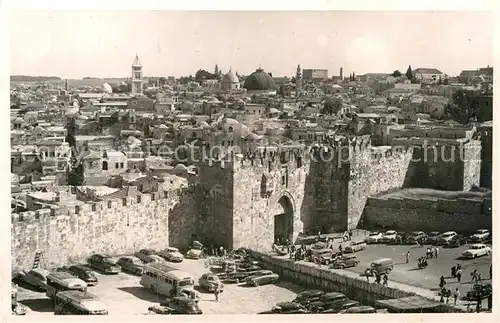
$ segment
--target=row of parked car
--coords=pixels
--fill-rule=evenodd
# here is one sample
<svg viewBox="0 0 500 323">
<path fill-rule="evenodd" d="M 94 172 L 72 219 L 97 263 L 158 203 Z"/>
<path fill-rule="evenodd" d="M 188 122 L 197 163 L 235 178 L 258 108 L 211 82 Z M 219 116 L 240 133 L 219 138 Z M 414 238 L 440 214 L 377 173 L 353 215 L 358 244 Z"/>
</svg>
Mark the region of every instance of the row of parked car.
<svg viewBox="0 0 500 323">
<path fill-rule="evenodd" d="M 313 313 L 318 314 L 324 314 L 343 313 L 347 314 L 362 313 L 375 313 L 377 312 L 373 307 L 361 305 L 358 301 L 348 299 L 344 294 L 337 292 L 326 292 L 319 290 L 307 290 L 298 294 L 294 300 L 290 301 L 277 303 L 271 310 L 259 313 L 260 314 L 309 314 Z"/>
<path fill-rule="evenodd" d="M 420 231 L 415 231 L 410 233 L 402 232 L 398 232 L 394 230 L 389 230 L 384 233 L 376 231 L 370 233 L 365 240 L 366 243 L 371 244 L 381 243 L 390 244 L 414 244 L 421 243 L 431 245 L 436 245 L 450 247 L 459 247 L 467 243 L 486 243 L 491 242 L 491 234 L 489 230 L 485 229 L 480 229 L 468 236 L 452 231 L 443 232 L 435 231 L 427 233 Z"/>
</svg>

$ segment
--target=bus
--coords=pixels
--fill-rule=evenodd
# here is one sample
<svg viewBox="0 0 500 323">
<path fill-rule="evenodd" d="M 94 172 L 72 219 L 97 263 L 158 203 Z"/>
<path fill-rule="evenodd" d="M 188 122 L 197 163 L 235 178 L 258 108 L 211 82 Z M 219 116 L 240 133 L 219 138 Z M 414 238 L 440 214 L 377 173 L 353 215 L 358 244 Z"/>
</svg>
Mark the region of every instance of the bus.
<svg viewBox="0 0 500 323">
<path fill-rule="evenodd" d="M 152 263 L 144 266 L 144 270 L 139 283 L 144 287 L 150 289 L 150 290 L 159 294 L 173 297 L 183 294 L 193 299 L 199 299 L 199 295 L 194 289 L 195 282 L 193 276 L 189 273 L 174 269 L 163 263 Z"/>
<path fill-rule="evenodd" d="M 61 291 L 55 295 L 55 315 L 108 315 L 108 311 L 106 305 L 100 301 L 98 297 L 90 293 L 74 290 L 69 290 L 67 291 Z"/>
<path fill-rule="evenodd" d="M 53 299 L 58 292 L 62 291 L 75 290 L 85 292 L 87 289 L 87 283 L 80 279 L 74 276 L 67 272 L 62 271 L 60 272 L 54 272 L 50 273 L 47 277 L 47 285 L 46 294 L 49 298 Z"/>
</svg>

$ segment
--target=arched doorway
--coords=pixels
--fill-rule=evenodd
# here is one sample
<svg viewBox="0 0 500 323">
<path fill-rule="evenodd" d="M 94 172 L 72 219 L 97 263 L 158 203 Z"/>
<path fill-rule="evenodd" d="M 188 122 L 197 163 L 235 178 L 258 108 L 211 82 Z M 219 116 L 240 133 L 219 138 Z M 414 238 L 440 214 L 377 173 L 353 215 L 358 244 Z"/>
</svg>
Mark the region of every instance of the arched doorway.
<svg viewBox="0 0 500 323">
<path fill-rule="evenodd" d="M 275 243 L 284 243 L 288 238 L 291 242 L 293 238 L 293 218 L 294 214 L 292 202 L 288 196 L 284 195 L 278 200 L 278 204 L 281 212 L 274 216 L 274 239 Z"/>
</svg>

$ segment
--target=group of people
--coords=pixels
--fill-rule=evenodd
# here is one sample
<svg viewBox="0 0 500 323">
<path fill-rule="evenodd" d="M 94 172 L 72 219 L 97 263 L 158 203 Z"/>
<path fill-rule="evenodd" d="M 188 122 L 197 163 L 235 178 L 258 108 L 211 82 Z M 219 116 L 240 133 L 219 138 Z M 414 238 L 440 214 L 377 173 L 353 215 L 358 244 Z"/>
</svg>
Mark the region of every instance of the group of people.
<svg viewBox="0 0 500 323">
<path fill-rule="evenodd" d="M 388 274 L 384 273 L 373 272 L 371 269 L 366 269 L 365 274 L 366 277 L 368 282 L 370 282 L 370 277 L 375 277 L 375 283 L 377 284 L 381 284 L 381 283 L 385 286 L 389 285 L 388 284 Z"/>
</svg>

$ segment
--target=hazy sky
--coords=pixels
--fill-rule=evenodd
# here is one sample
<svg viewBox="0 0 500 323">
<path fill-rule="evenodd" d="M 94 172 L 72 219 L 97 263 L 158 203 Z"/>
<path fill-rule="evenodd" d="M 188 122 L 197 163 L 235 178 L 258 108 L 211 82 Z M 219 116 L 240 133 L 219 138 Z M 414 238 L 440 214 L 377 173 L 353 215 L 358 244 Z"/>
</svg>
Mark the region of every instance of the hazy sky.
<svg viewBox="0 0 500 323">
<path fill-rule="evenodd" d="M 201 68 L 213 71 L 215 63 L 224 71 L 231 69 L 242 74 L 249 74 L 259 66 L 276 76 L 293 75 L 298 63 L 303 68 L 327 68 L 330 75 L 338 75 L 342 65 L 345 75 L 354 70 L 358 74 L 370 72 L 391 72 L 398 69 L 404 72 L 410 63 L 413 68 L 423 67 L 436 68 L 449 75 L 456 75 L 463 69 L 473 69 L 493 64 L 493 14 L 482 12 L 358 12 L 351 11 L 309 12 L 236 12 L 108 11 L 91 12 L 77 11 L 15 11 L 11 16 L 11 74 L 58 76 L 63 78 L 100 77 L 125 77 L 130 75 L 130 66 L 137 52 L 143 64 L 145 76 L 177 76 L 193 74 Z"/>
</svg>

